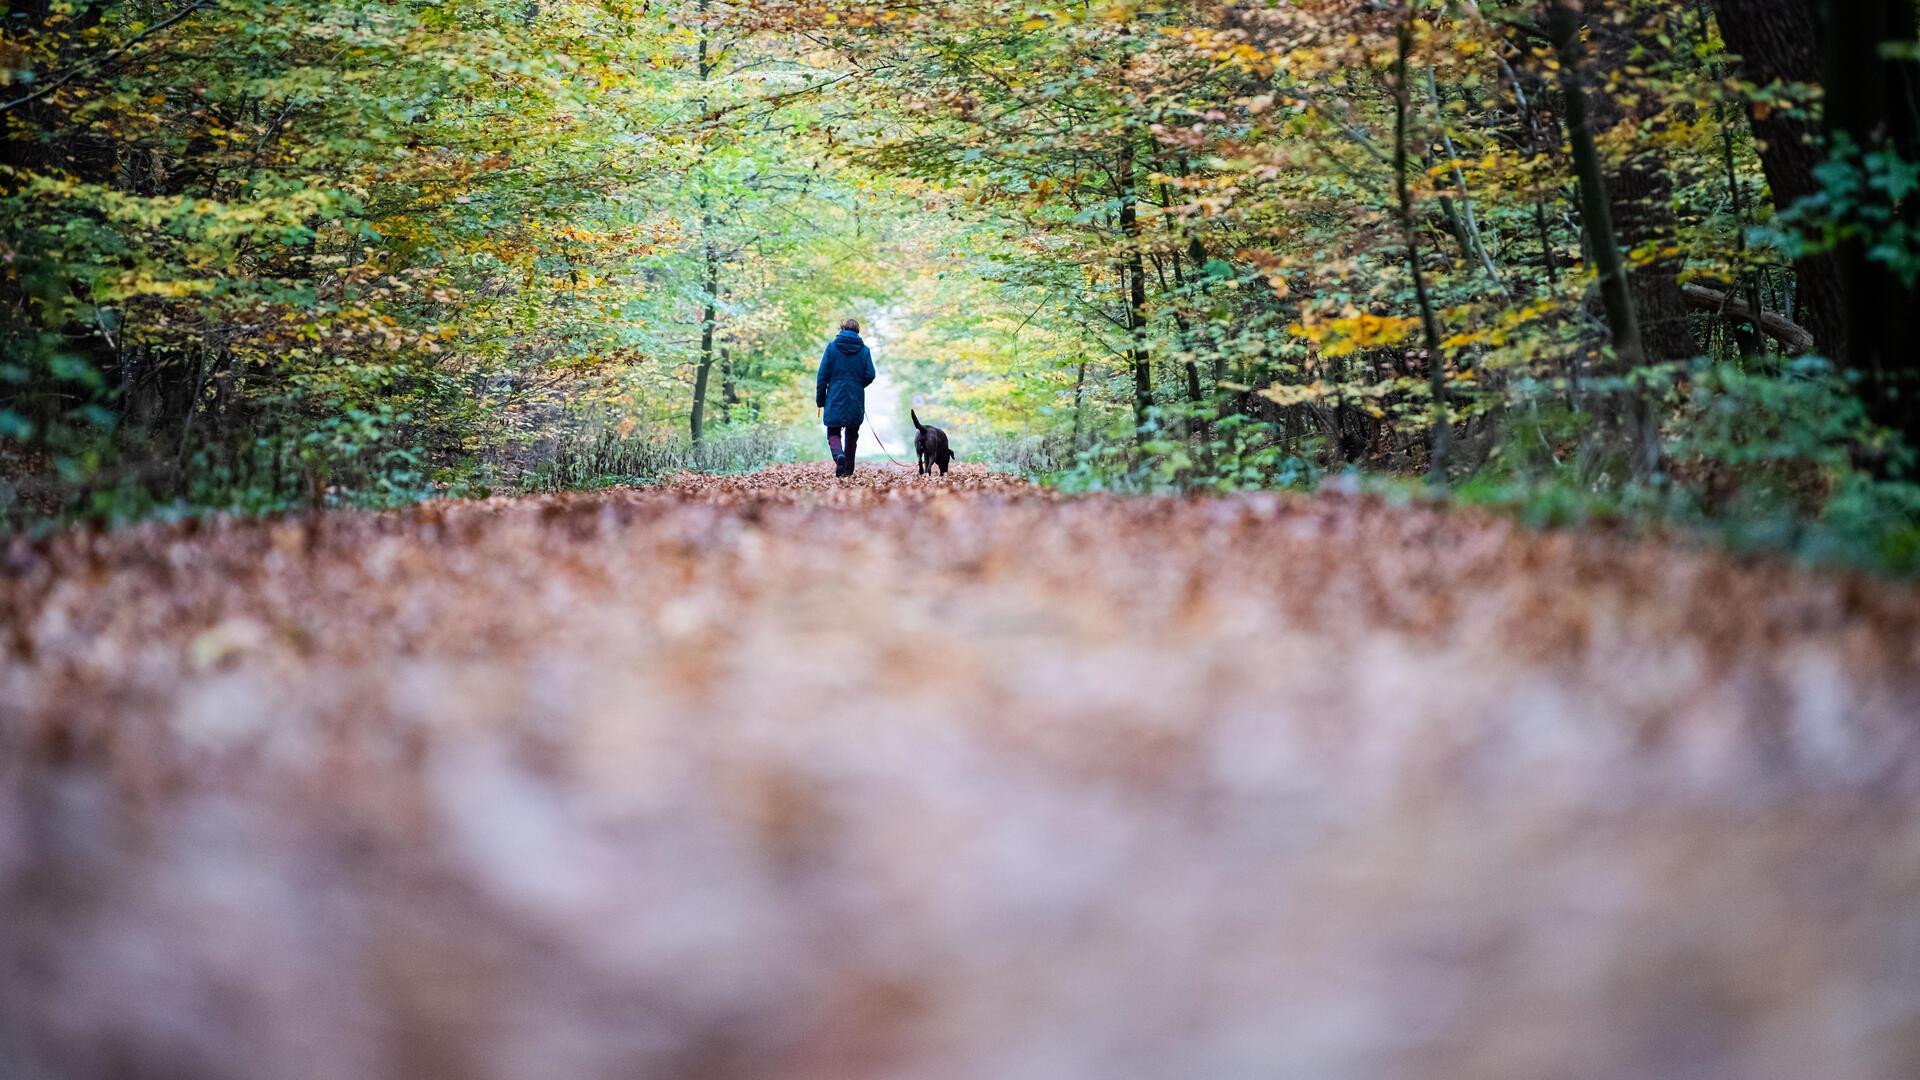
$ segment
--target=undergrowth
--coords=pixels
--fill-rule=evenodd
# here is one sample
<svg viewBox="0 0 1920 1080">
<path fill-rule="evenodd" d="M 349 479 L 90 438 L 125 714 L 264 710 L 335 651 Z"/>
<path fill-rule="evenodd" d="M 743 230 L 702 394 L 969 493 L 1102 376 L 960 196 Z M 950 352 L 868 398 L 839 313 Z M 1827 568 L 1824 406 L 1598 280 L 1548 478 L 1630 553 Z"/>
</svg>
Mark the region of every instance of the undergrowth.
<svg viewBox="0 0 1920 1080">
<path fill-rule="evenodd" d="M 1048 485 L 1070 493 L 1101 492 L 1128 494 L 1181 493 L 1218 493 L 1270 489 L 1311 489 L 1324 472 L 1316 460 L 1320 443 L 1310 440 L 1289 446 L 1279 438 L 1276 426 L 1238 413 L 1222 417 L 1210 408 L 1178 407 L 1152 409 L 1133 441 L 1106 441 L 1078 451 L 1042 478 Z"/>
<path fill-rule="evenodd" d="M 789 431 L 765 428 L 751 428 L 708 437 L 698 442 L 654 437 L 641 433 L 624 433 L 612 426 L 602 426 L 564 438 L 551 451 L 518 475 L 517 488 L 530 493 L 653 483 L 683 472 L 722 474 L 748 472 L 775 463 L 796 460 L 799 445 Z"/>
<path fill-rule="evenodd" d="M 1603 524 L 1705 537 L 1734 550 L 1781 553 L 1808 564 L 1860 568 L 1893 575 L 1920 575 L 1920 492 L 1914 455 L 1869 422 L 1854 387 L 1823 360 L 1809 358 L 1764 368 L 1699 362 L 1668 390 L 1664 469 L 1645 483 L 1626 480 L 1606 431 L 1594 424 L 1592 411 L 1574 411 L 1550 395 L 1509 409 L 1498 426 L 1502 436 L 1473 471 L 1455 476 L 1444 494 L 1408 474 L 1346 466 L 1324 439 L 1284 440 L 1277 426 L 1236 415 L 1217 420 L 1208 410 L 1156 410 L 1134 440 L 1114 436 L 1057 459 L 1040 479 L 1061 491 L 1136 494 L 1201 494 L 1256 490 L 1314 490 L 1330 479 L 1346 490 L 1374 491 L 1396 498 L 1444 498 L 1458 505 L 1497 509 L 1539 529 Z"/>
</svg>

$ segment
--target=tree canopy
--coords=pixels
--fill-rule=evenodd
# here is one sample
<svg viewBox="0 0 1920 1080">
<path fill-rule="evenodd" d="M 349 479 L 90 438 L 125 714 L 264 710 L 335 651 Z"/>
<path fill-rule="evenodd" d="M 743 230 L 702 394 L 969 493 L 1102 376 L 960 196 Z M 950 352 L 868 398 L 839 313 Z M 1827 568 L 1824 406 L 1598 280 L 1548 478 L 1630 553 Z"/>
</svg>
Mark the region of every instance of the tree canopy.
<svg viewBox="0 0 1920 1080">
<path fill-rule="evenodd" d="M 9 4 L 0 59 L 0 247 L 5 305 L 0 400 L 8 520 L 200 506 L 262 509 L 627 477 L 659 451 L 715 468 L 812 419 L 803 379 L 840 315 L 879 317 L 898 392 L 936 405 L 962 448 L 1083 486 L 1186 490 L 1301 484 L 1349 467 L 1522 502 L 1545 490 L 1589 504 L 1807 522 L 1861 515 L 1881 548 L 1915 544 L 1912 448 L 1920 439 L 1910 312 L 1920 285 L 1915 7 L 1906 0 L 1827 6 L 1807 0 L 1301 0 L 1038 3 L 561 0 L 287 3 L 282 0 L 26 0 Z"/>
</svg>

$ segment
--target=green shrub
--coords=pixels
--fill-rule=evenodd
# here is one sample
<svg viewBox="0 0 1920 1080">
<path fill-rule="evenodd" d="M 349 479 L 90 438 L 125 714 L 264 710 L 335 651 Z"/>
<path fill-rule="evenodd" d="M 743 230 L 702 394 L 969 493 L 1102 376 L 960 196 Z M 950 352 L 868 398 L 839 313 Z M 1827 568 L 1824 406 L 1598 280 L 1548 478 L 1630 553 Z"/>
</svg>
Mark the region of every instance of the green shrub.
<svg viewBox="0 0 1920 1080">
<path fill-rule="evenodd" d="M 1185 406 L 1153 408 L 1134 441 L 1102 441 L 1075 454 L 1071 460 L 1043 478 L 1049 485 L 1068 492 L 1167 493 L 1214 493 L 1274 489 L 1311 489 L 1323 473 L 1316 461 L 1318 442 L 1311 440 L 1292 451 L 1281 442 L 1276 426 L 1239 414 L 1220 417 L 1213 408 Z"/>
</svg>

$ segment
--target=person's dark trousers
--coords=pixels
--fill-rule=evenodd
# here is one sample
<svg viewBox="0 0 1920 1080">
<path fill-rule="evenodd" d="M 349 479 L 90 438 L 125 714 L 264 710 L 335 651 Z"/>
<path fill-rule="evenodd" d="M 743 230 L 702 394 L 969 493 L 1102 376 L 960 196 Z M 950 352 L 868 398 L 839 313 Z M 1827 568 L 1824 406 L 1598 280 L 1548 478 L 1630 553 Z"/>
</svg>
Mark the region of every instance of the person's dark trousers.
<svg viewBox="0 0 1920 1080">
<path fill-rule="evenodd" d="M 836 476 L 849 476 L 853 474 L 860 428 L 859 423 L 845 427 L 831 426 L 827 428 L 829 447 L 836 465 Z"/>
</svg>

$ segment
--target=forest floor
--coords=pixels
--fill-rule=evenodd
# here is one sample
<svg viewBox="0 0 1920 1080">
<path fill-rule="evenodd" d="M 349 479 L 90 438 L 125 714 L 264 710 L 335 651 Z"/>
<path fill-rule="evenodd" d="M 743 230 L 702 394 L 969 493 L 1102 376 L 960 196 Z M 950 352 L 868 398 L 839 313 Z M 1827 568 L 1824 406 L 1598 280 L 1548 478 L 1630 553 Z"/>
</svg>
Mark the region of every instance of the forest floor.
<svg viewBox="0 0 1920 1080">
<path fill-rule="evenodd" d="M 0 565 L 0 1077 L 989 1079 L 1480 1077 L 1912 1078 L 1920 1067 L 1920 590 L 1594 532 L 1533 533 L 1493 516 L 1342 497 L 1066 498 L 966 465 L 944 481 L 873 467 L 841 484 L 820 464 L 638 489 L 248 522 L 159 525 L 13 544 Z"/>
</svg>

